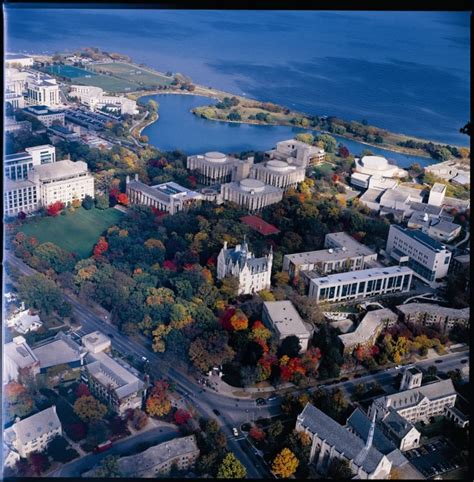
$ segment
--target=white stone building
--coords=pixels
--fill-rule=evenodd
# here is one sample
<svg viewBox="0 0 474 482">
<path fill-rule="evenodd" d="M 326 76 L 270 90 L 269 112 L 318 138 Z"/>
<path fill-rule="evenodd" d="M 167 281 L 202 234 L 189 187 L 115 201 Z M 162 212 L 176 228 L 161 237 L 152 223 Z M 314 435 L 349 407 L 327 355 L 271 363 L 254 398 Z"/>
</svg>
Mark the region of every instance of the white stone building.
<svg viewBox="0 0 474 482">
<path fill-rule="evenodd" d="M 460 326 L 469 326 L 470 318 L 470 308 L 458 309 L 443 307 L 435 304 L 425 303 L 408 303 L 396 307 L 402 314 L 405 322 L 409 323 L 418 324 L 436 329 L 442 333 L 447 334 L 455 327 Z"/>
<path fill-rule="evenodd" d="M 291 164 L 286 161 L 275 159 L 252 165 L 250 172 L 249 177 L 263 182 L 266 184 L 286 190 L 296 186 L 305 179 L 305 167 L 297 165 Z"/>
<path fill-rule="evenodd" d="M 320 274 L 329 274 L 334 272 L 353 271 L 365 269 L 376 262 L 377 258 L 377 254 L 372 250 L 345 233 L 328 233 L 325 238 L 325 249 L 307 252 L 290 254 L 284 256 L 282 270 L 288 272 L 291 278 L 298 276 L 300 272 L 316 271 Z"/>
<path fill-rule="evenodd" d="M 179 185 L 174 182 L 169 182 L 153 186 L 149 186 L 138 180 L 138 174 L 136 174 L 134 180 L 130 180 L 128 175 L 126 179 L 126 191 L 130 204 L 135 204 L 149 206 L 168 213 L 172 215 L 178 212 L 186 210 L 200 203 L 204 197 L 201 194 Z"/>
<path fill-rule="evenodd" d="M 389 309 L 385 308 L 367 312 L 355 330 L 352 332 L 339 335 L 339 339 L 343 347 L 344 354 L 348 355 L 353 353 L 353 351 L 359 347 L 372 347 L 375 343 L 377 338 L 383 330 L 394 326 L 397 322 L 398 316 Z"/>
<path fill-rule="evenodd" d="M 251 179 L 247 178 L 242 180 L 221 185 L 221 195 L 224 201 L 230 201 L 235 203 L 242 207 L 246 208 L 250 211 L 258 211 L 265 207 L 278 202 L 282 200 L 284 191 L 280 188 L 268 185 L 263 182 L 256 179 Z"/>
<path fill-rule="evenodd" d="M 270 159 L 274 159 L 291 163 L 305 168 L 310 165 L 319 164 L 325 160 L 325 150 L 317 146 L 312 146 L 301 141 L 290 139 L 289 140 L 281 141 L 276 144 L 276 148 L 265 152 L 265 158 Z"/>
<path fill-rule="evenodd" d="M 451 222 L 454 218 L 445 214 L 436 215 L 418 211 L 415 210 L 407 222 L 407 228 L 420 229 L 429 236 L 441 242 L 449 243 L 458 237 L 461 231 L 461 225 Z"/>
<path fill-rule="evenodd" d="M 329 275 L 325 277 L 315 278 L 311 279 L 310 283 L 308 297 L 315 298 L 318 303 L 325 302 L 335 302 L 353 299 L 358 299 L 381 295 L 389 293 L 400 292 L 408 292 L 410 289 L 413 272 L 410 268 L 402 266 L 394 266 L 396 267 L 374 268 Z"/>
<path fill-rule="evenodd" d="M 39 73 L 32 73 L 28 76 L 27 83 L 26 101 L 30 105 L 38 105 L 50 107 L 55 107 L 61 105 L 59 86 L 55 78 Z"/>
<path fill-rule="evenodd" d="M 269 289 L 271 284 L 271 274 L 273 255 L 271 248 L 269 254 L 259 258 L 255 258 L 245 241 L 242 245 L 239 244 L 233 248 L 228 250 L 226 241 L 217 258 L 217 278 L 221 280 L 227 276 L 231 276 L 237 278 L 239 282 L 238 294 L 250 294 L 258 292 L 265 289 Z"/>
<path fill-rule="evenodd" d="M 13 65 L 17 65 L 23 68 L 29 67 L 33 66 L 34 61 L 33 57 L 26 55 L 22 54 L 18 54 L 8 53 L 5 56 L 5 65 L 7 68 L 12 66 Z"/>
<path fill-rule="evenodd" d="M 408 175 L 407 171 L 399 168 L 395 165 L 389 163 L 384 157 L 378 156 L 364 156 L 361 158 L 355 158 L 355 171 L 356 175 L 351 176 L 351 183 L 356 186 L 364 188 L 368 188 L 370 179 L 373 177 L 379 180 L 386 178 L 391 179 L 395 178 L 396 179 L 405 177 Z"/>
<path fill-rule="evenodd" d="M 4 441 L 11 450 L 15 450 L 22 458 L 27 458 L 28 455 L 34 452 L 42 452 L 46 450 L 50 442 L 57 436 L 62 436 L 62 426 L 56 411 L 56 406 L 53 406 L 15 423 L 4 432 Z"/>
<path fill-rule="evenodd" d="M 110 107 L 118 109 L 122 115 L 125 114 L 133 115 L 138 113 L 136 101 L 129 99 L 124 96 L 118 96 L 106 95 L 100 87 L 77 85 L 70 85 L 71 90 L 69 95 L 74 98 L 78 98 L 82 104 L 86 105 L 91 111 L 95 111 L 100 110 L 104 107 Z"/>
<path fill-rule="evenodd" d="M 432 284 L 438 280 L 444 278 L 448 273 L 451 257 L 451 252 L 441 243 L 419 230 L 414 230 L 406 229 L 396 225 L 391 225 L 390 228 L 385 251 L 396 261 L 401 265 L 407 265 L 413 270 L 416 276 L 428 284 Z"/>
<path fill-rule="evenodd" d="M 141 408 L 145 384 L 139 377 L 139 373 L 134 369 L 124 363 L 120 364 L 114 359 L 103 352 L 89 353 L 86 357 L 87 364 L 84 366 L 83 379 L 88 382 L 89 387 L 92 393 L 109 406 L 109 408 L 122 415 L 129 409 Z"/>
<path fill-rule="evenodd" d="M 428 204 L 438 206 L 442 206 L 443 204 L 446 193 L 447 186 L 444 184 L 438 183 L 434 183 L 430 191 L 428 200 Z"/>
<path fill-rule="evenodd" d="M 24 152 L 6 155 L 4 161 L 4 177 L 14 181 L 28 179 L 28 172 L 32 170 L 38 165 L 52 163 L 56 162 L 56 151 L 54 146 L 50 145 L 42 145 L 26 148 Z"/>
<path fill-rule="evenodd" d="M 369 417 L 375 413 L 378 419 L 382 418 L 387 414 L 390 409 L 396 410 L 400 416 L 413 423 L 421 420 L 428 422 L 430 417 L 444 415 L 447 408 L 454 407 L 457 395 L 451 379 L 440 381 L 398 392 L 390 395 L 386 395 L 375 399 L 369 409 Z"/>
<path fill-rule="evenodd" d="M 88 352 L 93 353 L 97 353 L 109 350 L 111 347 L 111 339 L 103 333 L 99 331 L 95 331 L 82 337 L 81 341 L 84 347 Z"/>
<path fill-rule="evenodd" d="M 248 172 L 243 176 L 247 178 L 250 167 L 253 163 L 253 157 L 245 161 L 221 153 L 212 151 L 214 152 L 208 152 L 203 155 L 193 155 L 187 157 L 187 168 L 196 174 L 199 182 L 206 185 L 222 184 L 230 182 L 234 180 L 236 168 L 241 164 L 249 165 L 242 167 Z"/>
<path fill-rule="evenodd" d="M 33 376 L 36 376 L 40 371 L 40 362 L 27 343 L 24 337 L 18 336 L 11 342 L 4 344 L 3 349 L 3 384 L 7 383 L 11 381 L 18 381 L 21 376 L 27 372 Z"/>
<path fill-rule="evenodd" d="M 264 302 L 263 307 L 262 318 L 263 322 L 267 324 L 277 336 L 280 341 L 289 336 L 297 336 L 300 342 L 300 352 L 306 352 L 308 347 L 309 341 L 312 335 L 312 330 L 309 325 L 304 323 L 291 301 L 283 300 L 284 301 Z"/>
<path fill-rule="evenodd" d="M 373 444 L 375 428 L 375 420 L 372 419 L 366 443 L 360 438 L 308 402 L 302 412 L 298 415 L 296 423 L 295 430 L 299 432 L 303 431 L 311 437 L 311 445 L 309 463 L 314 463 L 318 472 L 324 473 L 333 459 L 346 461 L 357 479 L 388 479 L 392 466 L 390 460 L 377 449 Z"/>
<path fill-rule="evenodd" d="M 65 112 L 61 110 L 54 110 L 44 105 L 33 105 L 23 109 L 24 112 L 29 116 L 36 119 L 40 122 L 46 127 L 50 127 L 54 124 L 64 126 L 65 122 Z"/>
<path fill-rule="evenodd" d="M 30 331 L 36 331 L 43 325 L 38 314 L 34 313 L 29 309 L 25 310 L 21 310 L 14 314 L 14 315 L 7 319 L 7 326 L 15 329 L 15 331 L 21 334 L 24 334 Z"/>
</svg>

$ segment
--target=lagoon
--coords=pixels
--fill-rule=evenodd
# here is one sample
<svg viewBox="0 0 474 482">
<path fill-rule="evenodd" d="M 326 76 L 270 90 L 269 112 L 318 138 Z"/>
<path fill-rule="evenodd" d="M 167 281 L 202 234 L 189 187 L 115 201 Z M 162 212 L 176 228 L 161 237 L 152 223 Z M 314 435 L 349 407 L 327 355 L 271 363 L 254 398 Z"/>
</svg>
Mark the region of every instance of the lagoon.
<svg viewBox="0 0 474 482">
<path fill-rule="evenodd" d="M 195 95 L 161 94 L 141 97 L 139 103 L 146 103 L 150 98 L 159 103 L 159 119 L 144 129 L 141 134 L 148 136 L 150 144 L 164 151 L 169 151 L 179 149 L 190 155 L 213 151 L 219 151 L 230 154 L 253 150 L 262 151 L 271 149 L 279 141 L 291 138 L 301 132 L 309 132 L 304 129 L 285 126 L 276 126 L 254 125 L 207 120 L 194 115 L 191 111 L 194 107 L 215 103 L 215 100 Z M 348 148 L 351 154 L 358 155 L 367 148 L 375 155 L 380 155 L 402 167 L 407 167 L 416 161 L 423 166 L 434 163 L 433 159 L 407 155 L 370 146 L 334 135 L 337 140 Z"/>
</svg>

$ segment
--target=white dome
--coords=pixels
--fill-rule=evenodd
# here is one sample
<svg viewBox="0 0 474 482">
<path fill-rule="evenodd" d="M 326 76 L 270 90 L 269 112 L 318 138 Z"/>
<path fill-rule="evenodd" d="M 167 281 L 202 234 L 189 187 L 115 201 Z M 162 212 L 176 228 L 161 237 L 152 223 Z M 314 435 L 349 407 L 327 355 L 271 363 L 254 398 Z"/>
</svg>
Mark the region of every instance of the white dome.
<svg viewBox="0 0 474 482">
<path fill-rule="evenodd" d="M 276 160 L 269 160 L 266 165 L 270 170 L 277 171 L 286 171 L 290 170 L 290 167 L 288 163 L 284 161 Z"/>
<path fill-rule="evenodd" d="M 221 163 L 225 162 L 227 158 L 227 156 L 220 152 L 211 151 L 213 152 L 209 152 L 205 153 L 205 159 L 210 162 Z"/>
<path fill-rule="evenodd" d="M 387 169 L 388 167 L 388 162 L 386 158 L 379 156 L 363 156 L 361 160 L 361 165 L 367 168 L 381 171 Z"/>
<path fill-rule="evenodd" d="M 265 188 L 265 184 L 263 182 L 256 179 L 244 179 L 240 181 L 240 185 L 241 189 L 248 192 L 252 191 L 259 192 L 263 192 Z"/>
</svg>

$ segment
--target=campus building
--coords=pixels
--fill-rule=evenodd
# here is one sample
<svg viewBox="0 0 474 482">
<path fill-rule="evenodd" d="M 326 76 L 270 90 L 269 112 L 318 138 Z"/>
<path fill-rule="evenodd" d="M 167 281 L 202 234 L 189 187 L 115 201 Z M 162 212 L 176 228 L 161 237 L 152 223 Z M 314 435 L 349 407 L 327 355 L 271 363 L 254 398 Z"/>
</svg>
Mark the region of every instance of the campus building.
<svg viewBox="0 0 474 482">
<path fill-rule="evenodd" d="M 451 252 L 442 244 L 438 241 L 431 238 L 426 234 L 421 231 L 406 229 L 396 225 L 391 225 L 390 228 L 386 246 L 386 252 L 396 261 L 401 265 L 407 265 L 414 271 L 415 275 L 430 285 L 437 280 L 444 278 L 448 273 L 451 257 Z"/>
<path fill-rule="evenodd" d="M 391 164 L 384 157 L 371 155 L 355 159 L 355 171 L 351 178 L 351 183 L 356 186 L 362 188 L 367 188 L 371 187 L 369 182 L 373 179 L 380 181 L 384 179 L 396 179 L 405 177 L 408 175 L 407 171 L 399 168 L 395 165 Z"/>
<path fill-rule="evenodd" d="M 26 148 L 24 152 L 6 155 L 4 161 L 4 172 L 5 178 L 15 181 L 28 179 L 28 172 L 37 166 L 44 164 L 52 163 L 56 162 L 56 151 L 54 146 L 50 145 L 41 145 L 32 147 Z"/>
<path fill-rule="evenodd" d="M 43 324 L 40 319 L 39 315 L 35 313 L 29 309 L 21 309 L 14 313 L 11 317 L 7 318 L 7 326 L 14 329 L 17 333 L 24 334 L 30 331 L 35 331 L 39 329 Z"/>
<path fill-rule="evenodd" d="M 5 117 L 5 133 L 11 133 L 15 135 L 21 132 L 27 132 L 32 133 L 32 126 L 31 122 L 26 120 L 22 121 L 16 121 L 14 117 Z"/>
<path fill-rule="evenodd" d="M 97 353 L 107 351 L 111 348 L 111 339 L 103 333 L 99 331 L 95 331 L 82 337 L 81 342 L 85 349 L 90 353 Z"/>
<path fill-rule="evenodd" d="M 28 77 L 26 87 L 26 100 L 29 105 L 37 105 L 51 107 L 61 106 L 59 86 L 55 78 L 39 73 L 31 73 Z"/>
<path fill-rule="evenodd" d="M 47 127 L 51 127 L 53 124 L 56 125 L 64 126 L 65 122 L 65 112 L 60 110 L 55 110 L 51 109 L 47 106 L 43 105 L 33 105 L 23 109 L 24 112 L 29 116 L 37 120 Z"/>
<path fill-rule="evenodd" d="M 138 174 L 136 174 L 134 180 L 130 180 L 128 175 L 126 179 L 126 191 L 130 204 L 135 204 L 149 206 L 168 213 L 172 215 L 178 212 L 186 210 L 201 202 L 202 195 L 187 188 L 181 186 L 174 182 L 169 182 L 153 186 L 149 186 L 138 180 Z"/>
<path fill-rule="evenodd" d="M 250 170 L 249 177 L 260 181 L 272 186 L 286 190 L 296 186 L 305 179 L 305 167 L 297 164 L 295 165 L 288 162 L 276 159 L 263 162 L 262 163 L 254 164 Z"/>
<path fill-rule="evenodd" d="M 451 379 L 443 380 L 422 386 L 417 386 L 421 381 L 421 377 L 415 383 L 411 383 L 414 387 L 403 391 L 403 384 L 402 391 L 390 395 L 386 395 L 375 399 L 369 409 L 369 416 L 372 417 L 375 413 L 378 419 L 385 417 L 389 410 L 393 409 L 402 417 L 413 423 L 420 421 L 428 422 L 430 418 L 435 416 L 444 415 L 447 409 L 454 406 L 457 395 Z M 419 376 L 418 370 L 410 368 L 406 371 L 412 371 L 414 376 Z M 410 383 L 410 372 L 408 379 L 405 383 Z"/>
<path fill-rule="evenodd" d="M 17 381 L 24 375 L 28 374 L 34 377 L 40 372 L 40 362 L 33 351 L 31 349 L 23 336 L 17 336 L 10 342 L 3 345 L 3 383 L 5 384 L 11 381 Z"/>
<path fill-rule="evenodd" d="M 285 255 L 283 261 L 283 266 L 282 270 L 288 272 L 291 279 L 298 276 L 300 272 L 304 272 L 315 271 L 318 275 L 323 275 L 337 272 L 361 270 L 366 268 L 376 262 L 378 254 L 345 233 L 328 233 L 325 238 L 325 249 L 314 251 Z"/>
<path fill-rule="evenodd" d="M 83 380 L 87 382 L 92 393 L 105 403 L 113 410 L 122 416 L 129 409 L 141 408 L 145 384 L 139 377 L 139 373 L 131 367 L 123 363 L 123 366 L 104 352 L 100 351 L 96 353 L 89 353 L 86 358 L 87 363 L 84 367 L 83 374 Z"/>
<path fill-rule="evenodd" d="M 389 293 L 400 292 L 407 292 L 410 290 L 413 272 L 410 268 L 402 266 L 394 267 L 374 268 L 329 275 L 324 277 L 316 278 L 311 279 L 310 283 L 308 297 L 315 298 L 318 303 L 325 302 L 335 302 L 353 299 L 358 299 L 381 295 Z"/>
<path fill-rule="evenodd" d="M 313 331 L 303 321 L 291 301 L 284 300 L 284 301 L 273 301 L 264 302 L 263 306 L 262 319 L 267 325 L 277 336 L 280 341 L 289 336 L 297 336 L 300 342 L 300 352 L 306 352 Z"/>
<path fill-rule="evenodd" d="M 280 188 L 268 185 L 263 182 L 256 179 L 245 178 L 237 182 L 232 182 L 221 185 L 221 195 L 224 201 L 229 201 L 234 203 L 251 211 L 258 211 L 265 207 L 278 202 L 282 200 L 284 191 Z"/>
<path fill-rule="evenodd" d="M 233 179 L 233 173 L 236 171 L 239 164 L 249 164 L 249 169 L 251 164 L 253 164 L 253 157 L 246 161 L 226 155 L 220 152 L 216 152 L 208 152 L 203 155 L 200 154 L 187 157 L 187 168 L 195 173 L 199 183 L 207 185 L 221 184 L 231 182 Z"/>
<path fill-rule="evenodd" d="M 16 65 L 20 67 L 25 68 L 33 66 L 34 60 L 31 56 L 20 54 L 6 53 L 5 56 L 5 66 L 8 68 Z"/>
<path fill-rule="evenodd" d="M 249 249 L 248 245 L 245 240 L 242 245 L 239 244 L 231 249 L 227 249 L 227 242 L 225 242 L 217 258 L 217 278 L 222 279 L 228 276 L 232 276 L 238 279 L 239 283 L 238 294 L 251 294 L 265 289 L 269 289 L 271 284 L 271 272 L 273 257 L 273 253 L 270 247 L 270 253 L 260 258 L 255 258 L 253 254 Z"/>
<path fill-rule="evenodd" d="M 343 347 L 343 352 L 345 355 L 349 355 L 353 353 L 353 351 L 359 347 L 365 347 L 369 348 L 373 346 L 382 331 L 393 326 L 397 323 L 398 316 L 390 310 L 386 308 L 367 312 L 355 330 L 355 331 L 339 335 L 339 339 Z"/>
<path fill-rule="evenodd" d="M 443 307 L 438 305 L 426 303 L 409 303 L 397 306 L 397 310 L 402 313 L 405 323 L 420 324 L 430 328 L 434 328 L 444 334 L 449 333 L 455 326 L 468 326 L 470 321 L 470 308 L 458 309 Z"/>
<path fill-rule="evenodd" d="M 62 426 L 56 411 L 56 405 L 51 407 L 15 423 L 4 432 L 4 440 L 6 444 L 11 450 L 15 450 L 21 458 L 27 458 L 29 454 L 36 452 L 40 453 L 46 450 L 50 442 L 56 437 L 62 435 Z"/>
<path fill-rule="evenodd" d="M 127 114 L 132 115 L 137 114 L 138 112 L 136 101 L 129 99 L 124 96 L 113 96 L 105 94 L 102 88 L 93 86 L 75 85 L 71 85 L 69 95 L 74 98 L 78 98 L 83 105 L 87 106 L 92 111 L 102 110 L 104 107 L 119 111 L 121 115 Z"/>
<path fill-rule="evenodd" d="M 414 211 L 413 213 L 407 222 L 407 227 L 413 229 L 419 229 L 430 237 L 442 242 L 449 243 L 459 236 L 461 232 L 461 225 L 451 222 L 454 217 L 444 214 L 436 215 L 425 213 L 427 212 Z"/>
<path fill-rule="evenodd" d="M 345 428 L 320 410 L 308 402 L 302 412 L 298 415 L 295 428 L 299 432 L 304 432 L 311 437 L 311 445 L 308 463 L 313 463 L 318 472 L 325 473 L 333 459 L 346 461 L 357 479 L 388 479 L 392 466 L 392 464 L 385 455 L 380 452 L 374 445 L 375 420 L 372 418 L 367 438 L 365 443 L 361 438 Z"/>
<path fill-rule="evenodd" d="M 428 204 L 438 206 L 442 206 L 444 202 L 445 195 L 446 195 L 447 186 L 444 184 L 438 183 L 434 183 L 430 191 L 428 200 Z"/>
<path fill-rule="evenodd" d="M 319 164 L 325 160 L 325 150 L 317 146 L 312 146 L 301 141 L 290 139 L 289 140 L 281 141 L 277 143 L 275 148 L 265 152 L 265 158 L 270 160 L 274 159 L 289 162 L 292 164 L 305 168 L 311 165 Z"/>
</svg>

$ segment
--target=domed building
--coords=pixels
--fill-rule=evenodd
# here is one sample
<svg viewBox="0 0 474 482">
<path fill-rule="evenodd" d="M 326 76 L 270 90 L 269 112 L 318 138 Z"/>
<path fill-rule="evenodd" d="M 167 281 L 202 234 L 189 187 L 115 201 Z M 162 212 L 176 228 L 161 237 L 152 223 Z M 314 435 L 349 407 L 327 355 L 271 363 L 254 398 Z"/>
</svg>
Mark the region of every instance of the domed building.
<svg viewBox="0 0 474 482">
<path fill-rule="evenodd" d="M 268 185 L 257 179 L 247 178 L 236 182 L 226 183 L 221 186 L 221 193 L 223 200 L 233 202 L 241 206 L 246 208 L 250 211 L 257 211 L 267 206 L 281 201 L 283 197 L 283 190 L 274 186 Z"/>
<path fill-rule="evenodd" d="M 405 177 L 409 174 L 404 170 L 393 164 L 389 164 L 386 158 L 379 156 L 374 156 L 370 155 L 355 159 L 355 171 L 351 177 L 351 183 L 356 186 L 364 188 L 368 188 L 371 180 L 383 181 L 385 179 L 396 179 Z"/>
<path fill-rule="evenodd" d="M 305 167 L 294 165 L 292 165 L 285 161 L 274 159 L 263 163 L 255 164 L 250 170 L 250 177 L 261 181 L 267 184 L 287 190 L 291 187 L 295 187 L 298 183 L 304 181 L 305 177 Z"/>
</svg>

